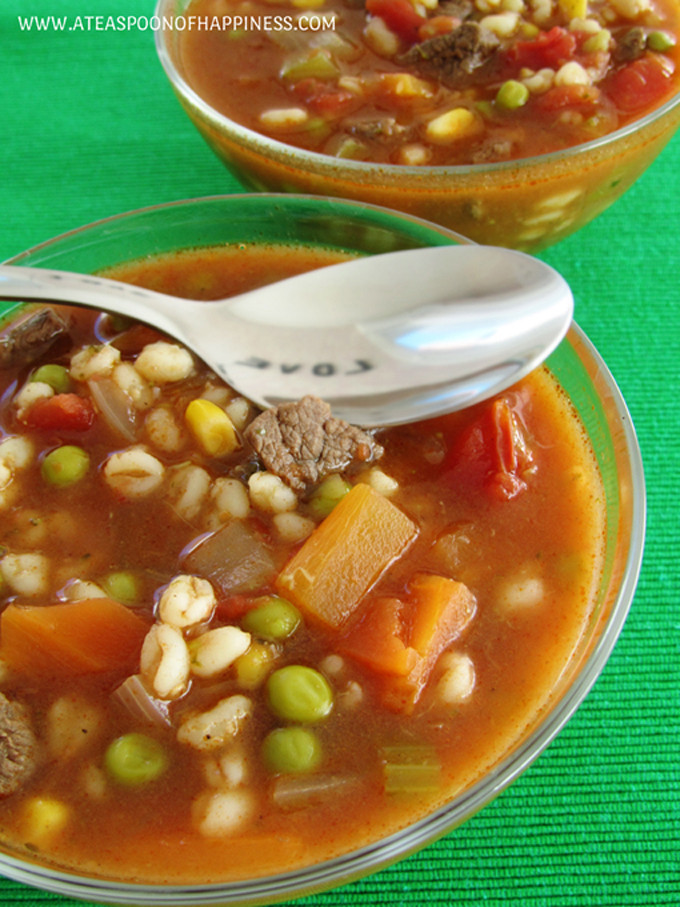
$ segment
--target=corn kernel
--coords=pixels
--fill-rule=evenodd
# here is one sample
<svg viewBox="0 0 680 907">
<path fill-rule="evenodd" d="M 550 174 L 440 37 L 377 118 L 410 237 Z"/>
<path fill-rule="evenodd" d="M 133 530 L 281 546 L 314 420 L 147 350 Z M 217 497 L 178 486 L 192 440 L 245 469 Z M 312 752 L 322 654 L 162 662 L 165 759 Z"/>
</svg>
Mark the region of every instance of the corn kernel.
<svg viewBox="0 0 680 907">
<path fill-rule="evenodd" d="M 66 826 L 70 816 L 70 811 L 66 804 L 56 799 L 36 796 L 26 803 L 24 809 L 24 835 L 27 840 L 34 844 L 53 838 Z"/>
<path fill-rule="evenodd" d="M 199 398 L 190 402 L 185 411 L 185 418 L 189 427 L 204 453 L 210 456 L 217 457 L 230 453 L 240 446 L 237 434 L 233 424 L 227 413 L 214 403 L 205 399 Z"/>
<path fill-rule="evenodd" d="M 431 85 L 426 81 L 408 73 L 383 73 L 380 79 L 381 85 L 388 91 L 397 98 L 410 99 L 420 98 L 427 99 L 434 97 L 434 91 Z"/>
<path fill-rule="evenodd" d="M 561 12 L 565 18 L 569 21 L 575 18 L 585 19 L 587 15 L 587 0 L 558 0 L 558 5 Z"/>
<path fill-rule="evenodd" d="M 272 668 L 276 655 L 275 649 L 267 644 L 256 642 L 252 642 L 248 650 L 234 662 L 238 684 L 244 689 L 255 689 L 262 684 Z"/>
<path fill-rule="evenodd" d="M 429 121 L 426 127 L 427 138 L 431 141 L 437 143 L 446 143 L 473 136 L 481 132 L 483 127 L 481 122 L 474 112 L 466 108 L 460 107 L 446 112 Z"/>
</svg>

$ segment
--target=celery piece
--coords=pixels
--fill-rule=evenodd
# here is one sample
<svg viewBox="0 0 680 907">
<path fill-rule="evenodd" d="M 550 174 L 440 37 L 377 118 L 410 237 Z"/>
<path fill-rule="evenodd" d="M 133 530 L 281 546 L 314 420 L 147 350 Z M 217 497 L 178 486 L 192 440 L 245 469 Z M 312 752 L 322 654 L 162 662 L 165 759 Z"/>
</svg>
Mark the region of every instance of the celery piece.
<svg viewBox="0 0 680 907">
<path fill-rule="evenodd" d="M 336 78 L 339 74 L 338 68 L 328 54 L 323 49 L 318 49 L 309 54 L 291 58 L 284 63 L 280 71 L 280 75 L 285 81 L 296 83 L 305 79 L 329 80 Z"/>
<path fill-rule="evenodd" d="M 440 776 L 441 766 L 435 750 L 431 746 L 408 744 L 382 747 L 381 753 L 384 763 L 383 773 L 385 793 L 392 795 L 399 794 L 419 794 L 437 791 L 440 787 Z"/>
<path fill-rule="evenodd" d="M 349 136 L 344 138 L 335 153 L 337 157 L 345 159 L 351 159 L 362 160 L 367 154 L 368 150 L 365 144 L 354 138 Z"/>
<path fill-rule="evenodd" d="M 304 129 L 309 136 L 317 141 L 321 141 L 328 137 L 331 131 L 331 128 L 327 120 L 322 117 L 313 117 L 305 125 Z"/>
</svg>

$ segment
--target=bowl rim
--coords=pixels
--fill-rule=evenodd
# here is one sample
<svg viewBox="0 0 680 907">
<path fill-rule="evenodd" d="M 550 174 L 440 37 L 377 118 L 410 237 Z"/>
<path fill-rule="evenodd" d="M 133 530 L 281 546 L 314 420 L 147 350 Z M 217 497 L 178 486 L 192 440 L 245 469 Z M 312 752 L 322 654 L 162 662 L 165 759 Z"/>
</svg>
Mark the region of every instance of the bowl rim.
<svg viewBox="0 0 680 907">
<path fill-rule="evenodd" d="M 479 780 L 425 817 L 381 839 L 331 859 L 296 870 L 245 880 L 204 884 L 163 884 L 123 882 L 64 870 L 0 851 L 0 872 L 16 881 L 66 896 L 110 904 L 155 907 L 199 907 L 203 905 L 263 905 L 304 896 L 344 884 L 378 871 L 424 847 L 461 825 L 515 781 L 548 747 L 585 699 L 607 663 L 629 614 L 641 569 L 646 526 L 646 486 L 641 451 L 631 417 L 619 387 L 596 348 L 575 322 L 563 342 L 570 344 L 581 362 L 583 358 L 576 347 L 583 348 L 598 376 L 600 399 L 605 391 L 624 441 L 622 446 L 631 478 L 630 525 L 628 549 L 620 570 L 621 580 L 607 615 L 601 635 L 580 661 L 579 672 L 572 683 L 544 706 L 544 712 L 519 744 Z M 5 262 L 12 265 L 65 239 L 111 223 L 172 208 L 181 209 L 204 203 L 242 204 L 244 199 L 307 200 L 313 205 L 329 203 L 356 210 L 374 209 L 398 221 L 408 221 L 431 229 L 433 233 L 458 240 L 459 235 L 449 229 L 392 209 L 343 199 L 287 193 L 234 193 L 176 200 L 135 209 L 88 223 L 35 245 Z"/>
<path fill-rule="evenodd" d="M 174 34 L 174 30 L 163 28 L 163 19 L 174 18 L 174 13 L 169 15 L 166 9 L 179 0 L 156 0 L 153 18 L 157 26 L 154 30 L 154 40 L 157 56 L 174 91 L 183 100 L 193 106 L 212 127 L 229 133 L 232 139 L 250 150 L 284 163 L 291 167 L 298 166 L 303 169 L 310 167 L 317 173 L 335 175 L 340 171 L 358 176 L 379 173 L 393 177 L 406 175 L 418 178 L 429 176 L 461 178 L 467 175 L 511 172 L 536 164 L 545 165 L 571 159 L 575 154 L 588 153 L 603 148 L 653 124 L 680 105 L 680 90 L 661 105 L 639 118 L 598 138 L 559 150 L 513 160 L 482 164 L 440 165 L 413 165 L 370 162 L 337 157 L 291 145 L 244 126 L 218 111 L 202 98 L 181 74 L 172 57 L 165 34 Z"/>
</svg>

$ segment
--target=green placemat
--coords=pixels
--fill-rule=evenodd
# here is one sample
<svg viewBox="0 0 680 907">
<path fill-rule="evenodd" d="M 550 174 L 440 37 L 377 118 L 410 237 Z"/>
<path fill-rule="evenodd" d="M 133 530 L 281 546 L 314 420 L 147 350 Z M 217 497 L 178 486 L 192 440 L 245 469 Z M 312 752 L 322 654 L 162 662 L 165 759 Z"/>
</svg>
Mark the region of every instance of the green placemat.
<svg viewBox="0 0 680 907">
<path fill-rule="evenodd" d="M 398 865 L 341 889 L 300 900 L 306 907 L 409 907 L 422 904 L 536 907 L 634 907 L 680 905 L 680 609 L 678 587 L 680 473 L 678 391 L 680 364 L 680 139 L 678 135 L 631 191 L 591 225 L 541 256 L 567 277 L 575 294 L 577 320 L 603 354 L 627 400 L 640 439 L 648 482 L 649 520 L 645 564 L 631 614 L 610 662 L 578 714 L 534 766 L 513 786 L 467 825 Z M 63 16 L 150 16 L 151 0 L 108 0 L 105 7 L 93 0 L 4 0 L 0 6 L 0 113 L 0 260 L 64 231 L 122 211 L 182 198 L 238 191 L 238 182 L 216 161 L 181 112 L 156 59 L 150 30 L 22 30 L 18 16 Z M 77 902 L 0 879 L 0 904 L 75 906 Z"/>
</svg>

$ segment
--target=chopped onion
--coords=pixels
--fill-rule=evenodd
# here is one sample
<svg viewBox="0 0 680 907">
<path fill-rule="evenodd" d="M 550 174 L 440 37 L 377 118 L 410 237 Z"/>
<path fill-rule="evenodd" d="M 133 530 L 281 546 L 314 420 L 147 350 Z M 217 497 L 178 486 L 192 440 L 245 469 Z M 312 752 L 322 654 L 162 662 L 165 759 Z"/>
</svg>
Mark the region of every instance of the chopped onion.
<svg viewBox="0 0 680 907">
<path fill-rule="evenodd" d="M 352 788 L 360 784 L 359 776 L 352 775 L 340 775 L 317 774 L 313 775 L 287 775 L 279 777 L 274 784 L 272 795 L 273 801 L 279 808 L 290 811 L 308 807 L 324 799 L 346 793 Z"/>
<path fill-rule="evenodd" d="M 406 794 L 417 795 L 438 791 L 441 784 L 440 778 L 441 766 L 434 747 L 415 744 L 405 744 L 394 746 L 387 746 L 382 749 L 385 794 Z"/>
<path fill-rule="evenodd" d="M 147 691 L 139 675 L 131 675 L 112 693 L 112 698 L 117 701 L 137 720 L 160 727 L 170 727 L 172 724 L 169 713 L 169 703 L 155 698 Z"/>
<path fill-rule="evenodd" d="M 110 427 L 128 441 L 137 441 L 136 416 L 136 411 L 127 394 L 110 378 L 98 378 L 87 381 L 88 387 L 93 400 L 105 421 Z"/>
<path fill-rule="evenodd" d="M 208 579 L 216 585 L 227 595 L 252 591 L 265 586 L 276 573 L 276 564 L 271 550 L 259 532 L 241 520 L 233 520 L 217 531 L 202 537 L 179 557 L 182 569 L 186 573 L 199 575 Z"/>
</svg>

